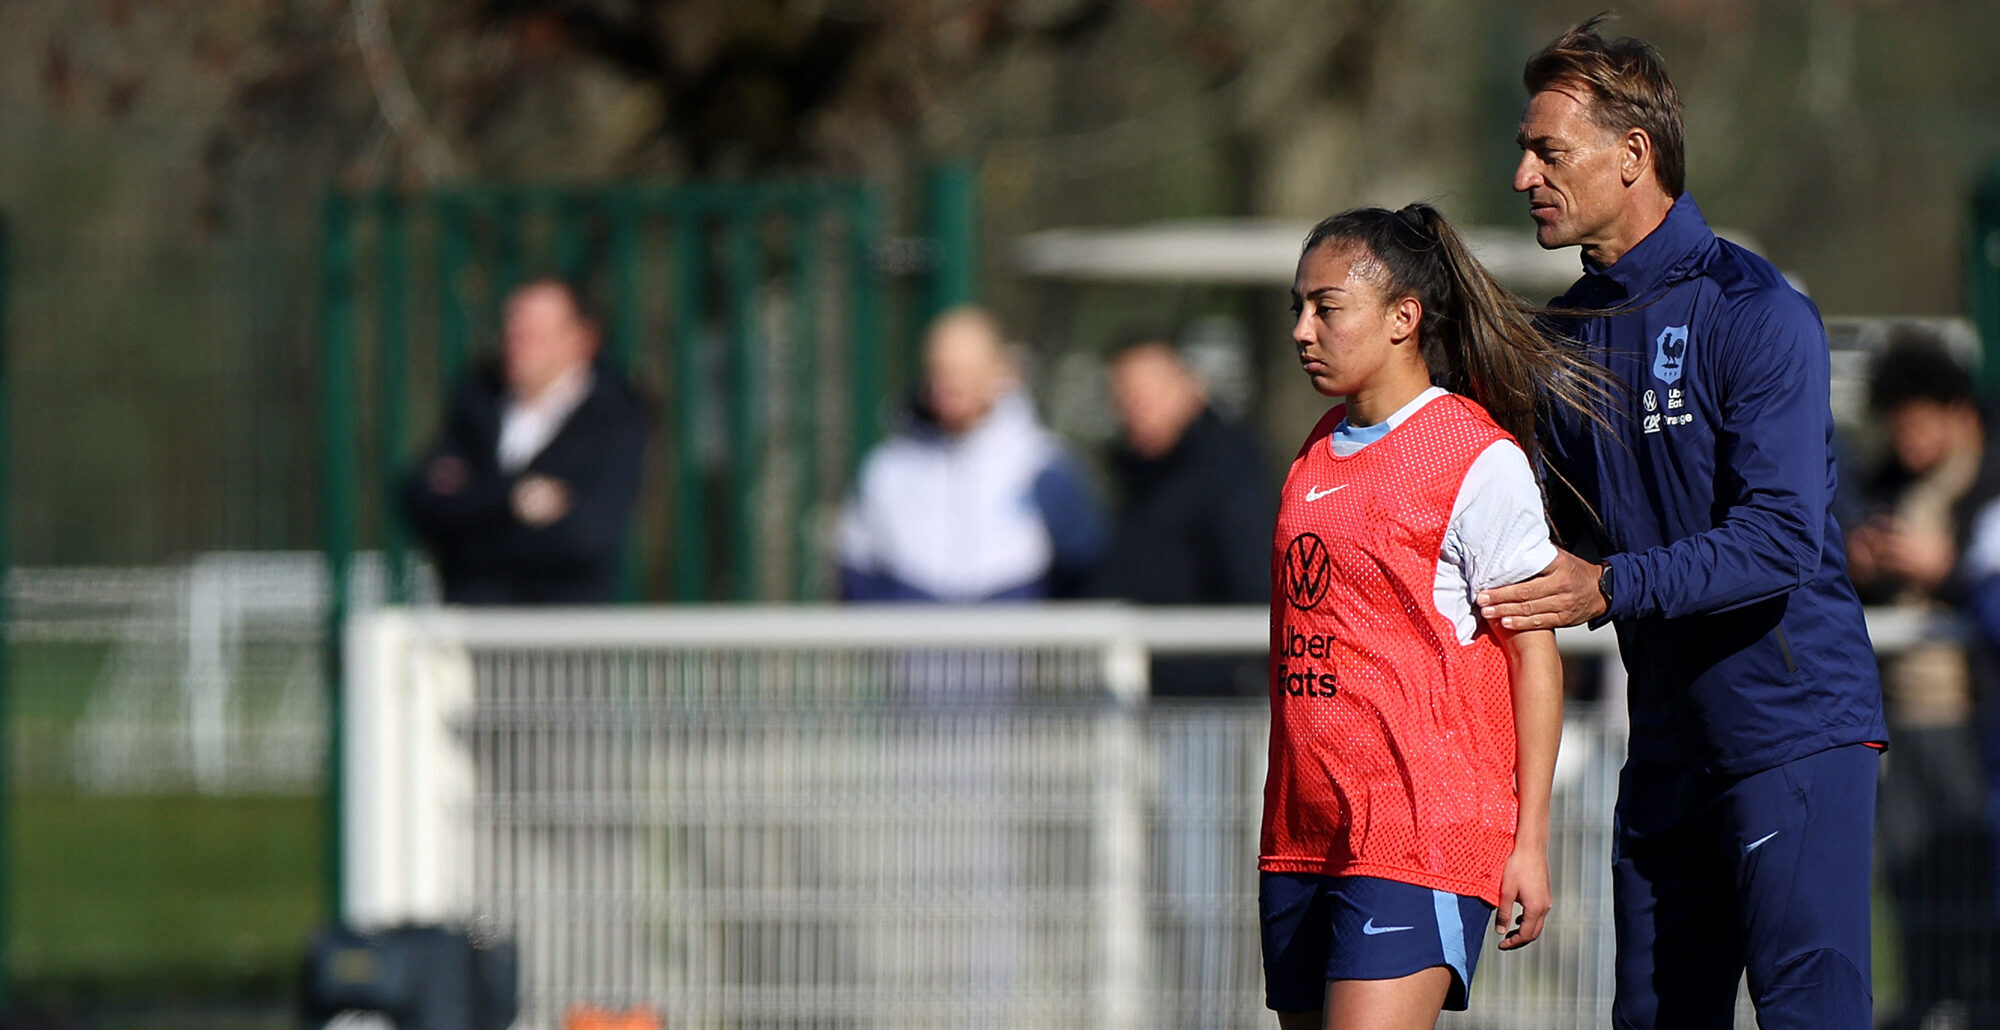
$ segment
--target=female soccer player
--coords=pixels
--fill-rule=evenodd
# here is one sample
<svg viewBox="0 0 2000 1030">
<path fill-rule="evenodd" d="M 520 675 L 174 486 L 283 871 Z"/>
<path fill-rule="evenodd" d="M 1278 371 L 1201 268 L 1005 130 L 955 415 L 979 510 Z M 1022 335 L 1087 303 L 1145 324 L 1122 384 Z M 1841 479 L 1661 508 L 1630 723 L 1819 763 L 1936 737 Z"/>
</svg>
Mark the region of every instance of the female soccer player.
<svg viewBox="0 0 2000 1030">
<path fill-rule="evenodd" d="M 1534 575 L 1556 558 L 1530 457 L 1538 399 L 1588 410 L 1601 387 L 1591 365 L 1538 334 L 1527 309 L 1493 280 L 1435 208 L 1413 204 L 1397 212 L 1366 208 L 1329 217 L 1307 235 L 1295 277 L 1293 338 L 1303 370 L 1321 395 L 1346 398 L 1319 421 L 1291 466 L 1283 491 L 1273 553 L 1271 740 L 1262 829 L 1260 902 L 1268 1001 L 1284 1030 L 1430 1028 L 1443 1008 L 1464 1009 L 1485 920 L 1493 917 L 1505 950 L 1536 940 L 1551 903 L 1547 858 L 1549 795 L 1561 723 L 1561 674 L 1552 631 L 1506 633 L 1476 617 L 1474 593 Z"/>
</svg>

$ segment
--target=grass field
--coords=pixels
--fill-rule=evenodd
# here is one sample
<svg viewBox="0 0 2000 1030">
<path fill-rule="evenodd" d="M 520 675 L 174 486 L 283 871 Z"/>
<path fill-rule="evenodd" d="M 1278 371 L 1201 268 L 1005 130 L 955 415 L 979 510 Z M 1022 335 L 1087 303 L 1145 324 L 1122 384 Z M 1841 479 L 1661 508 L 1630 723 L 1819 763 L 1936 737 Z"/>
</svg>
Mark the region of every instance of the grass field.
<svg viewBox="0 0 2000 1030">
<path fill-rule="evenodd" d="M 320 804 L 314 798 L 93 797 L 17 795 L 11 805 L 8 954 L 18 996 L 35 999 L 163 1002 L 182 999 L 280 999 L 291 996 L 302 943 L 322 919 L 322 833 Z"/>
<path fill-rule="evenodd" d="M 83 794 L 65 783 L 66 743 L 112 654 L 106 643 L 38 643 L 14 648 L 7 711 L 8 768 L 4 896 L 7 965 L 13 1000 L 55 1010 L 88 1013 L 90 1026 L 111 1030 L 123 1026 L 245 1028 L 287 1026 L 296 990 L 296 973 L 305 939 L 324 919 L 323 809 L 317 795 L 213 796 L 171 792 L 119 795 Z"/>
</svg>

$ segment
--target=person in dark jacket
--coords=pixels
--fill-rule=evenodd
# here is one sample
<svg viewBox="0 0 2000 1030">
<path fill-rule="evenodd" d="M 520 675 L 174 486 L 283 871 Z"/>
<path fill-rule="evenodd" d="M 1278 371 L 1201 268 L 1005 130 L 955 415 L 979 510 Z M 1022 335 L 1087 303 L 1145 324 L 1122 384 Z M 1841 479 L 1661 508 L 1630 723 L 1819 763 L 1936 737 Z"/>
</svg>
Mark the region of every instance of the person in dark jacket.
<svg viewBox="0 0 2000 1030">
<path fill-rule="evenodd" d="M 1126 439 L 1111 460 L 1121 502 L 1107 548 L 1093 576 L 1091 594 L 1152 605 L 1266 604 L 1270 586 L 1269 541 L 1275 517 L 1275 490 L 1267 477 L 1267 463 L 1256 440 L 1244 427 L 1221 418 L 1208 403 L 1205 385 L 1169 342 L 1147 339 L 1122 347 L 1111 359 L 1109 383 Z M 1262 695 L 1267 687 L 1261 662 L 1194 659 L 1154 660 L 1153 696 Z"/>
<path fill-rule="evenodd" d="M 1974 643 L 1953 637 L 1922 640 L 1882 661 L 1885 707 L 1898 748 L 1884 760 L 1877 846 L 1898 922 L 1903 992 L 1901 1013 L 1889 1027 L 1914 1030 L 1962 1009 L 1975 1027 L 2000 1024 L 1993 972 L 1996 968 L 1992 843 L 1975 710 L 1976 671 L 1992 662 Z M 1866 601 L 1943 617 L 1961 602 L 1969 575 L 1961 566 L 1974 517 L 2000 492 L 2000 448 L 1990 447 L 1970 374 L 1933 331 L 1905 326 L 1894 332 L 1870 374 L 1869 408 L 1888 446 L 1877 472 L 1863 479 L 1862 515 L 1847 531 L 1850 575 Z"/>
<path fill-rule="evenodd" d="M 1258 443 L 1246 429 L 1221 417 L 1209 404 L 1206 385 L 1169 342 L 1144 337 L 1115 351 L 1108 366 L 1112 397 L 1125 437 L 1111 461 L 1119 502 L 1107 548 L 1092 577 L 1091 594 L 1149 605 L 1269 604 L 1270 550 L 1278 495 Z M 1191 721 L 1162 734 L 1158 743 L 1163 808 L 1181 815 L 1164 823 L 1158 871 L 1168 902 L 1157 914 L 1163 976 L 1192 989 L 1226 992 L 1230 966 L 1225 935 L 1198 901 L 1228 892 L 1244 856 L 1226 822 L 1196 814 L 1214 809 L 1210 799 L 1241 796 L 1250 786 L 1224 723 Z M 1265 660 L 1215 656 L 1154 657 L 1149 668 L 1154 698 L 1264 697 L 1268 685 Z M 1162 1026 L 1207 1026 L 1209 1014 L 1190 1011 L 1165 1015 Z"/>
<path fill-rule="evenodd" d="M 1512 630 L 1612 621 L 1629 676 L 1630 747 L 1616 810 L 1613 863 L 1616 982 L 1614 1027 L 1728 1027 L 1744 972 L 1762 1025 L 1854 1030 L 1871 1028 L 1870 862 L 1879 748 L 1887 739 L 1875 660 L 1831 511 L 1835 482 L 1828 343 L 1816 309 L 1764 259 L 1714 236 L 1685 188 L 1680 99 L 1655 49 L 1640 40 L 1600 38 L 1601 15 L 1566 32 L 1529 60 L 1515 189 L 1524 193 L 1543 248 L 1580 246 L 1585 274 L 1554 306 L 1605 312 L 1552 322 L 1628 387 L 1608 403 L 1609 431 L 1561 413 L 1551 423 L 1546 458 L 1585 502 L 1565 538 L 1589 537 L 1602 562 L 1563 552 L 1540 576 L 1480 595 L 1481 614 Z"/>
<path fill-rule="evenodd" d="M 538 279 L 519 287 L 506 302 L 502 359 L 475 371 L 455 393 L 438 440 L 403 482 L 404 510 L 437 562 L 447 603 L 477 605 L 606 603 L 615 599 L 617 563 L 638 492 L 648 419 L 644 404 L 618 376 L 598 363 L 599 330 L 571 286 L 556 279 Z"/>
</svg>

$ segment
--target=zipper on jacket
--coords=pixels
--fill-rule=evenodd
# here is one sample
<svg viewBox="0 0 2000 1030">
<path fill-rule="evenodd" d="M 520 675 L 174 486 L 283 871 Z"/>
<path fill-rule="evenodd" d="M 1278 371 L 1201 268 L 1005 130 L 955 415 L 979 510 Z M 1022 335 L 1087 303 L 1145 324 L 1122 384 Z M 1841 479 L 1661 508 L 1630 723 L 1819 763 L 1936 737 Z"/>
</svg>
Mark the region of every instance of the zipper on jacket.
<svg viewBox="0 0 2000 1030">
<path fill-rule="evenodd" d="M 1787 675 L 1795 675 L 1798 671 L 1785 633 L 1781 625 L 1774 628 L 1773 634 L 1785 664 Z"/>
</svg>

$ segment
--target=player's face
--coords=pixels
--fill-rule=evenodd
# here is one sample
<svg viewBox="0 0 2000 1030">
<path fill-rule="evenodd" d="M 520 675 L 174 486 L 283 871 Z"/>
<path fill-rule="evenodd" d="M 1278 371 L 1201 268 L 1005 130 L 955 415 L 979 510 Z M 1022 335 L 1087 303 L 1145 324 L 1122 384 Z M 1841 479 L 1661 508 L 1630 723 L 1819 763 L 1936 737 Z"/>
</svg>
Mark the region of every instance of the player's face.
<svg viewBox="0 0 2000 1030">
<path fill-rule="evenodd" d="M 1522 152 L 1512 187 L 1526 194 L 1539 245 L 1548 249 L 1577 245 L 1588 247 L 1611 240 L 1625 184 L 1621 175 L 1620 136 L 1591 122 L 1588 103 L 1564 88 L 1540 91 L 1530 98 L 1516 137 Z"/>
<path fill-rule="evenodd" d="M 1349 241 L 1328 241 L 1301 256 L 1293 289 L 1294 326 L 1292 336 L 1302 368 L 1316 391 L 1327 397 L 1350 396 L 1366 387 L 1388 363 L 1398 359 L 1401 352 L 1393 344 L 1397 312 L 1386 293 L 1387 271 L 1364 245 Z"/>
</svg>

